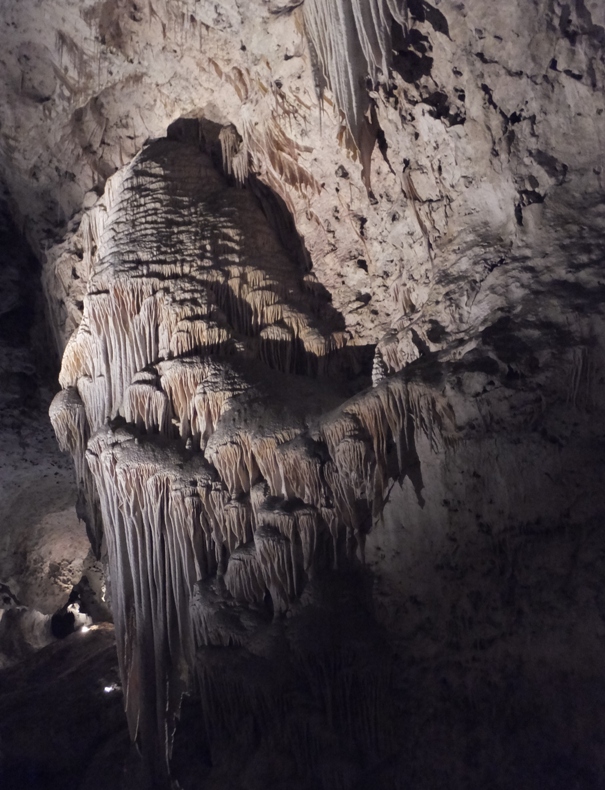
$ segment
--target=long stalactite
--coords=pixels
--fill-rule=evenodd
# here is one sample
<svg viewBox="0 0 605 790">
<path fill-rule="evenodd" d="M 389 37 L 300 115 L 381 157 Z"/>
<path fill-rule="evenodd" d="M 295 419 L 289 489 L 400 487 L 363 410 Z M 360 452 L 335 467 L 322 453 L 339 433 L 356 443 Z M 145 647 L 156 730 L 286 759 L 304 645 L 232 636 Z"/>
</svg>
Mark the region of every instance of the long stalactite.
<svg viewBox="0 0 605 790">
<path fill-rule="evenodd" d="M 90 276 L 81 325 L 66 347 L 61 374 L 62 390 L 54 400 L 50 415 L 62 448 L 72 453 L 87 496 L 99 501 L 111 583 L 111 595 L 129 728 L 158 775 L 167 776 L 172 737 L 183 694 L 195 680 L 197 651 L 214 644 L 237 643 L 238 635 L 212 626 L 216 600 L 257 608 L 269 595 L 275 617 L 288 611 L 314 577 L 331 569 L 351 567 L 362 559 L 364 538 L 380 508 L 394 461 L 399 476 L 415 465 L 415 436 L 422 433 L 438 450 L 455 440 L 455 417 L 446 400 L 401 377 L 393 377 L 347 401 L 334 362 L 346 339 L 319 311 L 305 289 L 302 274 L 278 245 L 250 193 L 228 186 L 203 153 L 184 144 L 162 140 L 153 143 L 110 181 L 106 199 L 88 219 Z M 210 581 L 218 586 L 218 599 L 193 595 L 197 585 Z"/>
</svg>

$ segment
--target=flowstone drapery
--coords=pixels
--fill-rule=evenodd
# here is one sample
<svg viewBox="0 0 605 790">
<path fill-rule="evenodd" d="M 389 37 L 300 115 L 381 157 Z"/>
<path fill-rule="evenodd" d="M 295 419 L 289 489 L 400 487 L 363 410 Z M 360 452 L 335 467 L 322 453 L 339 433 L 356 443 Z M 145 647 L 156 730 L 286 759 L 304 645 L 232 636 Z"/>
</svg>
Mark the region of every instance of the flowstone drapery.
<svg viewBox="0 0 605 790">
<path fill-rule="evenodd" d="M 60 379 L 63 387 L 51 407 L 51 418 L 62 447 L 73 454 L 79 483 L 88 499 L 99 502 L 110 574 L 112 602 L 130 732 L 159 772 L 166 771 L 175 717 L 195 666 L 196 650 L 206 645 L 238 643 L 237 631 L 212 626 L 211 598 L 192 598 L 196 584 L 211 580 L 219 598 L 258 610 L 269 605 L 276 616 L 286 612 L 316 575 L 355 564 L 390 475 L 414 466 L 414 432 L 419 429 L 439 446 L 453 439 L 454 418 L 446 403 L 401 379 L 392 379 L 347 402 L 345 379 L 355 365 L 355 349 L 349 351 L 330 306 L 317 299 L 310 274 L 299 270 L 283 251 L 250 192 L 228 186 L 204 152 L 180 142 L 161 140 L 150 143 L 133 162 L 109 181 L 104 200 L 88 215 L 83 233 L 91 270 L 81 325 L 66 347 Z"/>
</svg>

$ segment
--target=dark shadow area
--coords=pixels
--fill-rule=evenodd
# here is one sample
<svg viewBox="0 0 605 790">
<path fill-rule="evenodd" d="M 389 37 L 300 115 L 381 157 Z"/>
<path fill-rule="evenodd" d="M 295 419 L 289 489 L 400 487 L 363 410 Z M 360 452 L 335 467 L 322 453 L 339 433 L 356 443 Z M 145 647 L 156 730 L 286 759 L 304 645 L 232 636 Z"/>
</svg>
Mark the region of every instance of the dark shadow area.
<svg viewBox="0 0 605 790">
<path fill-rule="evenodd" d="M 244 185 L 237 185 L 235 179 L 225 171 L 220 140 L 221 126 L 205 119 L 181 118 L 169 126 L 166 141 L 156 140 L 147 147 L 145 156 L 161 161 L 167 169 L 167 179 L 178 191 L 182 165 L 179 154 L 169 152 L 168 141 L 195 148 L 209 156 L 214 167 L 225 180 L 226 190 L 204 195 L 201 199 L 206 210 L 226 219 L 236 227 L 239 238 L 236 246 L 227 241 L 218 243 L 215 253 L 217 269 L 230 266 L 234 254 L 241 255 L 242 265 L 251 265 L 267 272 L 267 282 L 261 287 L 274 293 L 276 303 L 285 303 L 287 309 L 296 311 L 317 331 L 328 339 L 332 333 L 346 331 L 345 318 L 332 306 L 330 294 L 324 286 L 313 278 L 305 278 L 311 268 L 310 258 L 292 217 L 283 200 L 252 173 L 248 176 Z M 282 372 L 315 378 L 325 376 L 341 381 L 348 395 L 370 386 L 374 346 L 370 345 L 328 349 L 323 356 L 305 349 L 303 342 L 285 322 L 275 322 L 266 328 L 283 334 L 284 340 L 264 335 L 265 325 L 259 325 L 252 305 L 227 282 L 218 280 L 206 283 L 235 337 L 242 340 L 249 350 L 269 367 Z M 274 267 L 270 259 L 265 261 L 251 222 L 250 202 L 261 211 L 269 229 L 291 265 L 291 269 Z M 230 341 L 211 348 L 211 353 L 230 355 Z M 154 275 L 161 279 L 162 273 L 159 267 Z"/>
<path fill-rule="evenodd" d="M 0 787 L 4 790 L 114 790 L 128 786 L 134 790 L 140 787 L 135 775 L 130 784 L 124 779 L 132 762 L 119 684 L 117 661 L 112 627 L 103 625 L 85 634 L 76 633 L 39 651 L 13 668 L 0 671 Z"/>
<path fill-rule="evenodd" d="M 63 609 L 53 615 L 51 619 L 51 632 L 54 637 L 58 639 L 64 639 L 75 631 L 75 615 L 71 612 L 67 611 L 67 604 Z"/>
<path fill-rule="evenodd" d="M 55 390 L 59 361 L 46 328 L 44 301 L 40 279 L 41 272 L 40 265 L 15 225 L 0 189 L 0 404 L 5 409 L 40 408 L 41 388 Z"/>
<path fill-rule="evenodd" d="M 449 27 L 446 16 L 433 5 L 424 0 L 407 0 L 407 7 L 411 18 L 422 23 L 426 22 L 431 25 L 434 31 L 449 37 Z"/>
<path fill-rule="evenodd" d="M 182 722 L 176 733 L 172 770 L 184 790 L 196 790 L 221 775 L 224 786 L 314 789 L 352 788 L 395 748 L 397 709 L 390 691 L 392 686 L 393 654 L 384 635 L 371 616 L 368 580 L 362 571 L 325 575 L 307 586 L 305 606 L 295 606 L 287 619 L 279 618 L 252 635 L 244 646 L 202 648 L 198 651 L 196 665 L 199 693 L 187 701 Z"/>
<path fill-rule="evenodd" d="M 297 264 L 301 271 L 306 272 L 312 270 L 312 261 L 303 240 L 298 233 L 292 216 L 283 200 L 271 188 L 266 185 L 255 175 L 251 174 L 248 179 L 247 186 L 256 197 L 263 212 L 287 253 Z"/>
<path fill-rule="evenodd" d="M 421 78 L 430 76 L 434 60 L 429 54 L 432 49 L 429 39 L 417 30 L 413 28 L 406 33 L 397 25 L 393 25 L 393 47 L 395 52 L 392 67 L 402 78 L 406 83 L 411 84 L 418 82 Z"/>
</svg>

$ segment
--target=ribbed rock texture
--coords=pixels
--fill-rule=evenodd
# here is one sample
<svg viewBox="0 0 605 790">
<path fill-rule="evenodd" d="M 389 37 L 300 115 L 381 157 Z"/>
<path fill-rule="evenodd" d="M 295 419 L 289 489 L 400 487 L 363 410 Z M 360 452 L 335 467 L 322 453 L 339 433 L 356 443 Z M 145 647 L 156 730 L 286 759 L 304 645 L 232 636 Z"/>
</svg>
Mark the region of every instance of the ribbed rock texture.
<svg viewBox="0 0 605 790">
<path fill-rule="evenodd" d="M 602 596 L 605 434 L 602 394 L 605 379 L 603 307 L 605 12 L 599 2 L 539 0 L 498 4 L 381 0 L 102 2 L 5 2 L 2 39 L 7 78 L 0 88 L 2 174 L 24 232 L 43 260 L 49 320 L 64 360 L 50 417 L 61 447 L 74 456 L 81 514 L 95 553 L 107 566 L 127 721 L 147 765 L 140 782 L 167 784 L 171 773 L 185 787 L 571 787 L 599 787 L 605 780 L 601 760 L 605 600 Z"/>
</svg>

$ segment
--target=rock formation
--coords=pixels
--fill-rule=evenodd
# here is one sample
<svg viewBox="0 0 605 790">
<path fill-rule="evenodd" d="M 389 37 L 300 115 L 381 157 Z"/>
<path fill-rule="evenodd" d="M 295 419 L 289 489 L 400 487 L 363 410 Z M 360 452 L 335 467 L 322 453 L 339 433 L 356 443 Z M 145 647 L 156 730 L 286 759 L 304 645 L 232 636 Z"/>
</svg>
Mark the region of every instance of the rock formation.
<svg viewBox="0 0 605 790">
<path fill-rule="evenodd" d="M 140 786 L 353 788 L 366 787 L 569 786 L 573 774 L 588 788 L 605 782 L 598 754 L 605 726 L 592 701 L 605 691 L 599 667 L 605 630 L 602 598 L 605 425 L 601 393 L 605 379 L 603 302 L 605 13 L 597 2 L 538 0 L 493 5 L 481 0 L 350 0 L 133 2 L 129 0 L 53 0 L 43 8 L 32 0 L 6 0 L 2 37 L 7 77 L 0 86 L 2 175 L 16 221 L 42 263 L 48 320 L 63 364 L 50 416 L 60 447 L 74 457 L 79 509 L 96 559 L 106 570 L 128 728 L 143 757 Z M 570 728 L 565 708 L 570 705 L 578 724 Z"/>
</svg>

